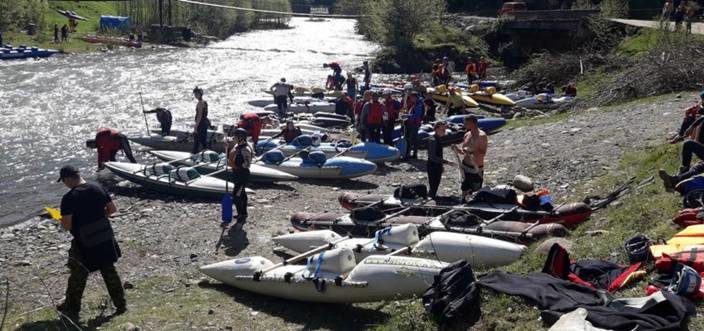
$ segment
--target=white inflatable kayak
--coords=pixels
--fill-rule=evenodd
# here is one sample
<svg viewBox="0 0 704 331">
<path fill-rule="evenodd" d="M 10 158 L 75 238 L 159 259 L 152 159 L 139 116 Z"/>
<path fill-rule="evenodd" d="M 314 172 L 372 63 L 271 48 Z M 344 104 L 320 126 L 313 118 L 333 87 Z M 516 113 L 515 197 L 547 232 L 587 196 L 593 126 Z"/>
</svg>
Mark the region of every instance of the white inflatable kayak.
<svg viewBox="0 0 704 331">
<path fill-rule="evenodd" d="M 408 298 L 422 295 L 433 282 L 434 277 L 448 264 L 433 260 L 399 256 L 370 256 L 357 263 L 353 251 L 346 248 L 337 248 L 309 257 L 307 265 L 276 265 L 266 258 L 257 256 L 224 261 L 200 267 L 200 271 L 210 277 L 239 289 L 269 296 L 299 301 L 331 303 L 345 303 L 368 302 Z"/>
<path fill-rule="evenodd" d="M 198 165 L 198 170 L 200 173 L 207 174 L 223 169 L 223 166 L 226 164 L 225 155 L 213 151 L 207 150 L 194 154 L 187 152 L 160 150 L 153 150 L 148 152 L 161 160 L 169 162 L 177 160 L 183 160 L 174 163 L 179 165 L 190 166 Z M 298 177 L 287 172 L 280 171 L 273 168 L 252 164 L 250 167 L 250 180 L 257 182 L 293 181 L 298 179 Z M 216 176 L 227 180 L 231 175 L 231 167 L 227 171 L 218 173 Z"/>
<path fill-rule="evenodd" d="M 525 246 L 496 239 L 472 235 L 449 232 L 432 232 L 420 241 L 417 226 L 413 224 L 405 224 L 377 231 L 374 239 L 364 238 L 352 238 L 340 241 L 343 237 L 331 230 L 321 230 L 293 233 L 274 237 L 273 241 L 277 244 L 298 253 L 307 251 L 315 247 L 337 242 L 334 247 L 351 249 L 355 253 L 355 257 L 359 260 L 371 255 L 383 255 L 407 247 L 411 247 L 411 254 L 416 257 L 435 259 L 450 263 L 463 259 L 468 261 L 473 267 L 478 268 L 496 267 L 510 264 L 518 260 L 526 248 Z"/>
<path fill-rule="evenodd" d="M 153 190 L 168 194 L 180 196 L 221 199 L 226 192 L 230 192 L 234 189 L 234 184 L 221 179 L 208 176 L 201 176 L 195 168 L 187 167 L 177 168 L 168 164 L 164 164 L 144 165 L 132 163 L 118 162 L 108 162 L 104 164 L 110 171 L 119 176 L 132 182 Z M 253 193 L 255 192 L 247 188 L 247 193 Z"/>
<path fill-rule="evenodd" d="M 324 101 L 329 102 L 333 102 L 337 99 L 334 97 L 326 97 L 323 99 L 314 98 L 309 96 L 297 96 L 293 98 L 293 103 L 307 103 Z M 270 98 L 266 98 L 251 100 L 247 102 L 250 105 L 256 107 L 264 107 L 269 105 L 274 104 L 274 100 L 271 96 Z"/>
<path fill-rule="evenodd" d="M 334 112 L 335 108 L 335 104 L 330 102 L 324 101 L 312 101 L 314 102 L 302 103 L 293 103 L 288 106 L 287 113 L 292 113 L 296 114 L 303 113 L 329 112 Z M 279 107 L 275 104 L 270 104 L 264 107 L 265 110 L 276 112 Z"/>
</svg>

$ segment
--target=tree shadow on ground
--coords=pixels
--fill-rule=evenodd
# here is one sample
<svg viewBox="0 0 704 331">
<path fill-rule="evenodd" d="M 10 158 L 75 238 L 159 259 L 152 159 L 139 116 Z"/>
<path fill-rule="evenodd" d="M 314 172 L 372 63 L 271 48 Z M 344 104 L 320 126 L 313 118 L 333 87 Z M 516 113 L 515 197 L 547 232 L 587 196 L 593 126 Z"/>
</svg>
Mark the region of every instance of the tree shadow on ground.
<svg viewBox="0 0 704 331">
<path fill-rule="evenodd" d="M 297 324 L 304 330 L 326 329 L 341 330 L 358 330 L 370 325 L 382 324 L 390 318 L 389 314 L 378 310 L 359 307 L 347 304 L 313 303 L 306 303 L 276 298 L 266 297 L 236 289 L 226 285 L 218 283 L 213 284 L 208 283 L 201 285 L 202 288 L 213 289 L 233 297 L 234 301 L 244 305 L 256 311 L 281 318 L 287 322 Z"/>
</svg>

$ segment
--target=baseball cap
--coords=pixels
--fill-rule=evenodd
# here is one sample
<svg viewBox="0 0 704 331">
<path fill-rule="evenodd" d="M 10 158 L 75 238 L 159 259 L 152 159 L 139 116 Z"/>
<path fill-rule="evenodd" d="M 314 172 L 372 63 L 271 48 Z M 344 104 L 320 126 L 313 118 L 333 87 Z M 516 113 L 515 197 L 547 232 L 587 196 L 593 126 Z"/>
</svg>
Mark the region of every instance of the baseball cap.
<svg viewBox="0 0 704 331">
<path fill-rule="evenodd" d="M 57 182 L 61 182 L 64 178 L 71 177 L 75 177 L 79 175 L 79 170 L 76 168 L 70 165 L 66 165 L 60 169 L 60 176 Z"/>
</svg>

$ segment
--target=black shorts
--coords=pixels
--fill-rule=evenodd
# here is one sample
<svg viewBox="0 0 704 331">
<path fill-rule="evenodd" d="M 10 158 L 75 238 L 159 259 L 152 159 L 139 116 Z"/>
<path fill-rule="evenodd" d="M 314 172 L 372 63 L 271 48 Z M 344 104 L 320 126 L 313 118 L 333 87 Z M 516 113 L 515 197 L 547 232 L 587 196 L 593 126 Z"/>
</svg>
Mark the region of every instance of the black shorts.
<svg viewBox="0 0 704 331">
<path fill-rule="evenodd" d="M 463 193 L 468 192 L 474 192 L 479 190 L 483 185 L 483 170 L 481 170 L 477 173 L 469 172 L 465 170 L 464 173 L 464 179 L 461 185 L 461 189 Z"/>
</svg>

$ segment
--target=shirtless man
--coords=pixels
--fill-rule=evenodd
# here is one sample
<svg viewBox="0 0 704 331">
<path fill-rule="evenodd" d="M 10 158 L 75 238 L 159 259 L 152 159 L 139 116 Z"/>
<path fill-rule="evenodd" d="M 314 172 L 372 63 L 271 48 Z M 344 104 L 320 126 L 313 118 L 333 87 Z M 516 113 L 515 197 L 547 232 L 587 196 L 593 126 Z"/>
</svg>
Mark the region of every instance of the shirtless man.
<svg viewBox="0 0 704 331">
<path fill-rule="evenodd" d="M 453 145 L 452 149 L 462 157 L 462 164 L 460 165 L 464 174 L 464 179 L 461 185 L 462 195 L 463 199 L 467 199 L 470 194 L 478 190 L 483 186 L 484 164 L 484 159 L 486 155 L 488 146 L 488 138 L 485 132 L 479 129 L 478 125 L 478 121 L 475 116 L 471 115 L 464 118 L 464 126 L 466 133 L 462 143 L 458 145 Z"/>
</svg>

